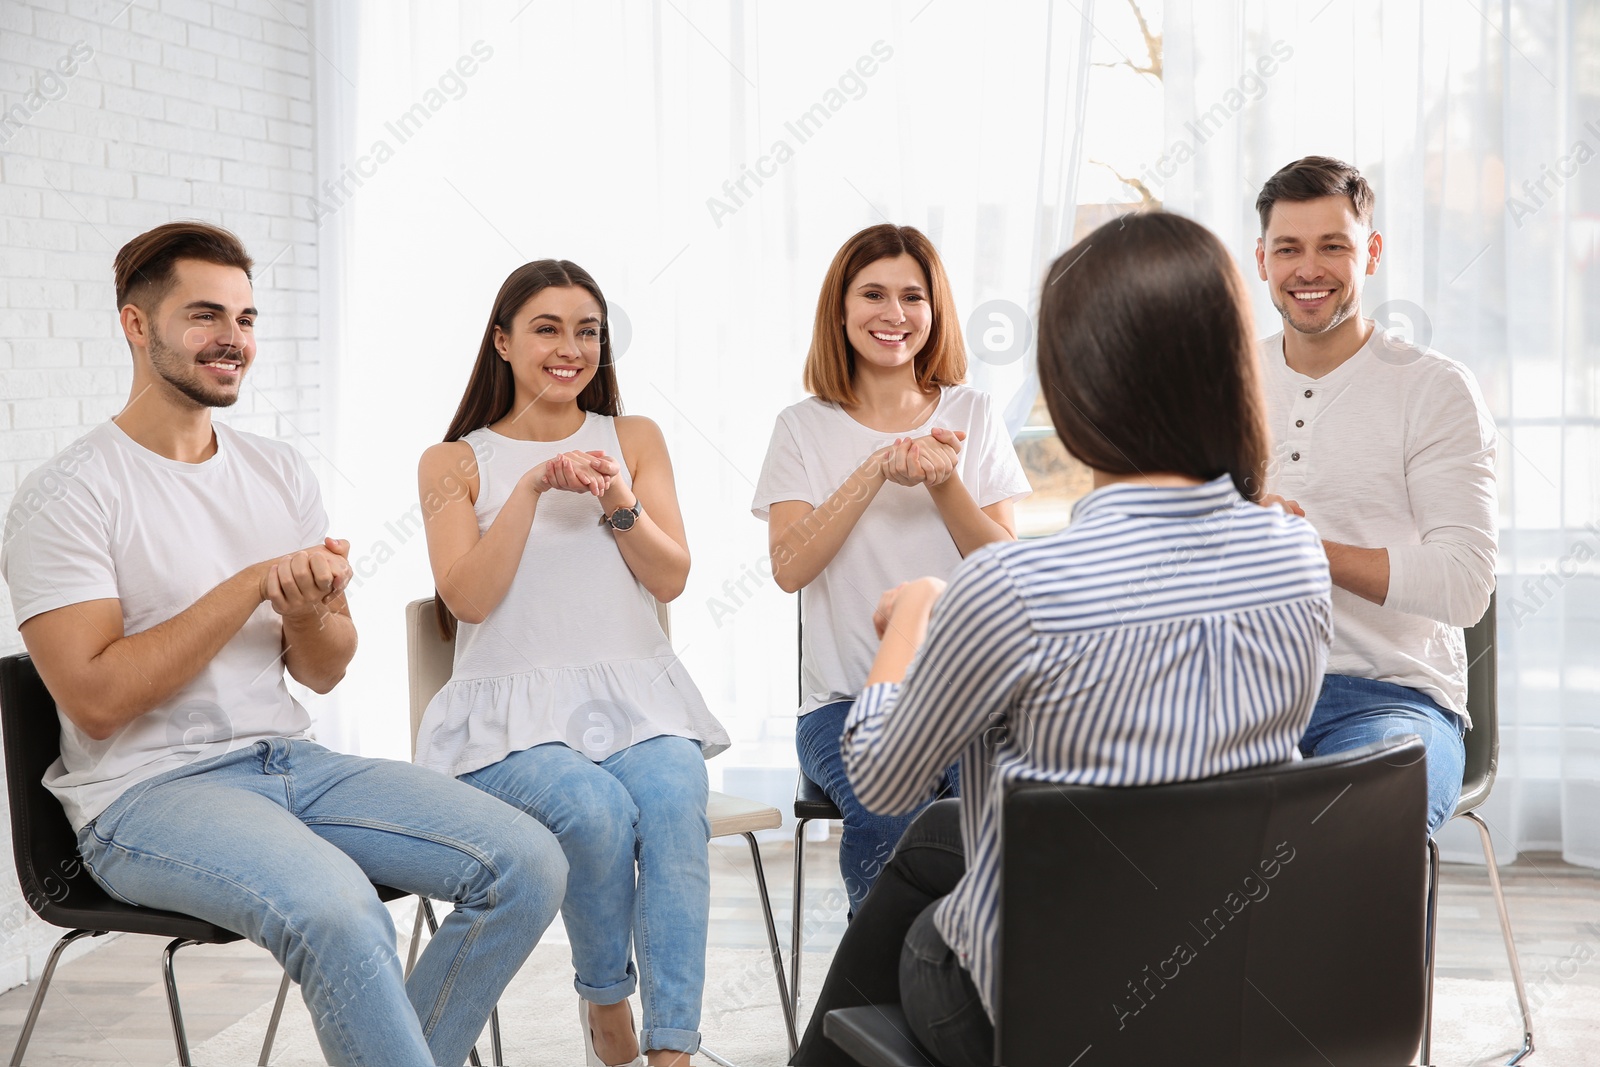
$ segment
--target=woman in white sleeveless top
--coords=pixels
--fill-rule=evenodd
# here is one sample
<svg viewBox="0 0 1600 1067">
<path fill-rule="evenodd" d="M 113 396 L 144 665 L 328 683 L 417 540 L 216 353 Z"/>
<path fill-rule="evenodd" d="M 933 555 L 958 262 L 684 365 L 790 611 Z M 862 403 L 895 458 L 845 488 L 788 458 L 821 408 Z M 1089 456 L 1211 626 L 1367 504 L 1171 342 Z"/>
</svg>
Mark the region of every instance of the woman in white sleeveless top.
<svg viewBox="0 0 1600 1067">
<path fill-rule="evenodd" d="M 457 631 L 453 677 L 429 705 L 418 735 L 416 761 L 467 782 L 527 812 L 557 835 L 570 866 L 563 918 L 571 941 L 580 1019 L 590 1064 L 651 1064 L 687 1064 L 698 1046 L 709 894 L 706 759 L 728 747 L 728 738 L 670 647 L 654 607 L 680 595 L 690 558 L 662 432 L 649 418 L 621 416 L 604 297 L 589 274 L 568 261 L 541 260 L 513 271 L 500 290 L 463 400 L 443 442 L 424 453 L 418 475 L 442 626 Z M 642 1029 L 635 1035 L 627 999 L 637 986 L 643 1003 Z"/>
</svg>

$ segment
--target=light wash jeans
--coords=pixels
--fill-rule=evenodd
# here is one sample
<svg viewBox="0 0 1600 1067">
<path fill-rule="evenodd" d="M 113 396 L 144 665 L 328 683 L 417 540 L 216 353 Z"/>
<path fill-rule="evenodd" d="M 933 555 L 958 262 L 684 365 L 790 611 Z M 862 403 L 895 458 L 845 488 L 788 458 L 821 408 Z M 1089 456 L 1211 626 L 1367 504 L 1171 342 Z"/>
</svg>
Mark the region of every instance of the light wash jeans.
<svg viewBox="0 0 1600 1067">
<path fill-rule="evenodd" d="M 96 881 L 115 897 L 139 905 L 188 913 L 236 932 L 269 950 L 301 988 L 326 1059 L 336 1065 L 460 1065 L 498 999 L 557 912 L 568 872 L 559 844 L 539 822 L 437 773 L 400 762 L 341 755 L 310 742 L 274 738 L 135 784 L 79 834 L 79 849 Z M 373 882 L 455 904 L 406 982 L 389 913 L 372 888 Z"/>
<path fill-rule="evenodd" d="M 1428 788 L 1428 832 L 1431 837 L 1452 817 L 1462 790 L 1465 755 L 1463 720 L 1418 690 L 1393 683 L 1350 676 L 1326 674 L 1313 714 L 1299 746 L 1305 756 L 1329 755 L 1392 737 L 1416 733 L 1423 740 Z"/>
<path fill-rule="evenodd" d="M 682 737 L 661 736 L 636 743 L 598 764 L 562 743 L 550 743 L 513 753 L 494 765 L 462 775 L 460 779 L 526 812 L 555 833 L 570 865 L 569 889 L 561 911 L 571 943 L 576 991 L 587 1001 L 602 1005 L 620 1002 L 639 987 L 642 1004 L 640 1050 L 698 1051 L 709 905 L 709 861 L 708 778 L 699 743 Z M 629 957 L 630 930 L 639 965 L 637 973 Z"/>
</svg>

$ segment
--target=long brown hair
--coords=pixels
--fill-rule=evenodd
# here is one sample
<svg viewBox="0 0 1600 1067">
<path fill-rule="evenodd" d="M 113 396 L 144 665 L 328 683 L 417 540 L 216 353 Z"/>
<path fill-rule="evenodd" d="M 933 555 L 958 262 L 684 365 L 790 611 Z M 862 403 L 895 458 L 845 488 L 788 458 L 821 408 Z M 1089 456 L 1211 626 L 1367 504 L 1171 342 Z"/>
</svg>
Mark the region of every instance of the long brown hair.
<svg viewBox="0 0 1600 1067">
<path fill-rule="evenodd" d="M 857 402 L 854 386 L 855 355 L 848 342 L 843 325 L 845 294 L 850 283 L 869 265 L 883 259 L 909 255 L 918 263 L 928 280 L 932 323 L 928 339 L 913 359 L 917 385 L 924 391 L 937 386 L 960 384 L 966 378 L 966 353 L 949 282 L 937 252 L 926 236 L 913 227 L 883 223 L 864 229 L 850 238 L 836 254 L 825 277 L 815 313 L 813 335 L 804 370 L 804 388 L 821 399 L 849 406 Z"/>
<path fill-rule="evenodd" d="M 1124 217 L 1101 226 L 1060 257 L 1049 269 L 1041 296 L 1038 353 L 1039 376 L 1053 423 L 1066 450 L 1092 468 L 1112 474 L 1171 473 L 1208 481 L 1228 473 L 1240 494 L 1253 502 L 1261 497 L 1269 447 L 1251 310 L 1242 276 L 1219 239 L 1203 226 L 1178 215 L 1158 212 Z"/>
<path fill-rule="evenodd" d="M 466 389 L 442 441 L 458 441 L 471 432 L 499 421 L 510 413 L 515 391 L 513 374 L 509 363 L 501 357 L 495 344 L 496 329 L 510 336 L 518 313 L 538 293 L 551 287 L 579 287 L 587 291 L 604 311 L 600 335 L 600 361 L 595 375 L 576 398 L 578 409 L 612 417 L 623 414 L 615 371 L 608 305 L 597 283 L 586 270 L 567 260 L 544 259 L 522 265 L 506 278 L 495 299 Z M 436 614 L 443 634 L 453 639 L 457 622 L 435 589 Z"/>
</svg>

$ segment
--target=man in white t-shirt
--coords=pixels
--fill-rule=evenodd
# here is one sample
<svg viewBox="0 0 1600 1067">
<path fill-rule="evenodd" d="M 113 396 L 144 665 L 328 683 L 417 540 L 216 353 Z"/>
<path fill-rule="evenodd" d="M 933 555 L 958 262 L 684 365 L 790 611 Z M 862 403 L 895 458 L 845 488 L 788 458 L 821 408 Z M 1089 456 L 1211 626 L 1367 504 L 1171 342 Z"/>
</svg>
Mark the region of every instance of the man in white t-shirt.
<svg viewBox="0 0 1600 1067">
<path fill-rule="evenodd" d="M 233 404 L 256 350 L 250 259 L 232 233 L 198 221 L 158 227 L 123 246 L 115 263 L 120 324 L 134 357 L 128 406 L 23 481 L 7 515 L 0 561 L 24 642 L 58 707 L 62 752 L 44 782 L 63 803 L 87 867 L 107 892 L 130 903 L 188 913 L 239 933 L 272 952 L 301 988 L 329 1063 L 461 1064 L 502 991 L 559 909 L 567 866 L 553 834 L 508 805 L 444 776 L 408 764 L 333 753 L 310 740 L 311 719 L 287 689 L 284 674 L 320 693 L 340 681 L 358 643 L 344 594 L 349 578 L 348 543 L 329 538 L 316 480 L 293 447 L 212 423 L 211 410 Z M 395 952 L 395 930 L 373 882 L 455 903 L 407 981 Z"/>
<path fill-rule="evenodd" d="M 1353 166 L 1327 157 L 1307 157 L 1283 167 L 1264 185 L 1256 204 L 1263 230 L 1256 249 L 1258 271 L 1283 319 L 1284 330 L 1262 342 L 1265 390 L 1275 445 L 1263 503 L 1276 503 L 1311 520 L 1323 537 L 1334 588 L 1334 637 L 1324 685 L 1301 748 L 1307 756 L 1347 750 L 1394 733 L 1417 733 L 1424 739 L 1428 769 L 1430 834 L 1451 818 L 1461 787 L 1468 713 L 1463 628 L 1477 623 L 1490 603 L 1496 554 L 1495 427 L 1471 372 L 1459 363 L 1379 329 L 1361 314 L 1361 288 L 1379 266 L 1384 241 L 1373 227 L 1374 192 Z"/>
</svg>

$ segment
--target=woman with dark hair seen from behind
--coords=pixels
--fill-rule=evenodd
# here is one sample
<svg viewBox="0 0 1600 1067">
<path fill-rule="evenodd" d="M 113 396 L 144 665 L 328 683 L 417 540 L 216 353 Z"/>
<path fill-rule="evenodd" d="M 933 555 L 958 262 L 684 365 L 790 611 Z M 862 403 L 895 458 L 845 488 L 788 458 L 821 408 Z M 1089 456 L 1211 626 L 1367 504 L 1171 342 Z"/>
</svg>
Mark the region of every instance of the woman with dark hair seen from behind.
<svg viewBox="0 0 1600 1067">
<path fill-rule="evenodd" d="M 843 756 L 853 787 L 866 806 L 892 814 L 922 805 L 952 760 L 960 759 L 962 797 L 935 803 L 917 816 L 841 944 L 794 1063 L 812 1067 L 853 1062 L 823 1036 L 821 1020 L 833 1008 L 900 1002 L 917 1039 L 947 1067 L 993 1063 L 996 961 L 1001 781 L 1016 778 L 1113 787 L 1190 780 L 1291 758 L 1316 700 L 1331 635 L 1331 585 L 1317 534 L 1303 519 L 1258 505 L 1268 451 L 1250 309 L 1241 277 L 1225 249 L 1207 229 L 1179 216 L 1159 213 L 1121 218 L 1098 229 L 1056 261 L 1041 296 L 1038 371 L 1053 423 L 1067 450 L 1094 470 L 1094 489 L 1077 503 L 1070 526 L 1050 537 L 989 547 L 968 556 L 948 582 L 921 578 L 886 592 L 873 619 L 882 640 L 866 686 L 844 729 Z M 1092 250 L 1093 269 L 1066 269 Z"/>
<path fill-rule="evenodd" d="M 891 815 L 870 812 L 857 801 L 844 772 L 839 744 L 843 723 L 865 680 L 876 642 L 868 620 L 881 592 L 923 574 L 947 576 L 965 555 L 990 542 L 1014 539 L 1013 503 L 1028 493 L 1029 484 L 988 394 L 965 384 L 966 355 L 948 278 L 933 244 L 913 227 L 885 223 L 857 232 L 838 250 L 822 284 L 803 377 L 811 397 L 780 412 L 754 496 L 753 512 L 769 522 L 769 547 L 774 579 L 786 592 L 804 589 L 803 694 L 795 736 L 800 768 L 839 807 L 844 819 L 838 859 L 852 912 L 857 911 L 916 810 Z M 960 789 L 953 766 L 943 778 L 941 792 L 954 796 Z"/>
<path fill-rule="evenodd" d="M 689 555 L 666 444 L 650 419 L 622 416 L 608 331 L 606 301 L 589 273 L 567 261 L 541 260 L 515 270 L 500 289 L 468 386 L 444 443 L 428 448 L 419 467 L 419 485 L 442 625 L 457 629 L 453 676 L 430 704 L 419 729 L 416 759 L 525 811 L 556 834 L 570 866 L 562 912 L 571 943 L 580 1020 L 589 1065 L 628 1064 L 684 1065 L 698 1048 L 709 903 L 706 759 L 727 747 L 729 740 L 670 647 L 653 605 L 679 596 L 688 577 Z M 643 1003 L 642 1030 L 635 1034 L 627 999 L 637 986 Z"/>
</svg>

